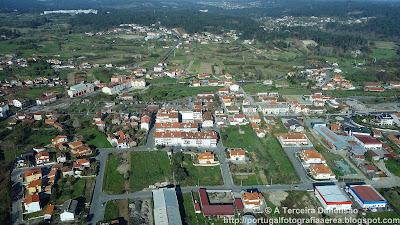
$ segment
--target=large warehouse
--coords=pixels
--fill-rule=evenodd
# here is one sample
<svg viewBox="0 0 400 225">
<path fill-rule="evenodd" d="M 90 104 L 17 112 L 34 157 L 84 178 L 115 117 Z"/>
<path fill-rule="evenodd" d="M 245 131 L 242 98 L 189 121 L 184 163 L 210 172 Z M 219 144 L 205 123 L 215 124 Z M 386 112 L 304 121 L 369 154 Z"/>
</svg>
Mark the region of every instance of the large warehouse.
<svg viewBox="0 0 400 225">
<path fill-rule="evenodd" d="M 352 201 L 349 198 L 338 186 L 334 185 L 330 185 L 326 186 L 315 186 L 315 194 L 316 196 L 319 200 L 326 210 L 350 210 L 352 205 Z"/>
<path fill-rule="evenodd" d="M 387 202 L 382 195 L 377 192 L 374 188 L 369 185 L 350 185 L 349 188 L 349 193 L 354 197 L 355 201 L 356 202 L 363 208 L 375 208 L 386 207 Z"/>
<path fill-rule="evenodd" d="M 179 206 L 175 190 L 176 189 L 171 188 L 167 189 L 162 189 L 154 190 L 153 193 L 154 212 L 154 216 L 155 224 L 160 225 L 182 225 L 182 222 L 179 209 Z"/>
</svg>

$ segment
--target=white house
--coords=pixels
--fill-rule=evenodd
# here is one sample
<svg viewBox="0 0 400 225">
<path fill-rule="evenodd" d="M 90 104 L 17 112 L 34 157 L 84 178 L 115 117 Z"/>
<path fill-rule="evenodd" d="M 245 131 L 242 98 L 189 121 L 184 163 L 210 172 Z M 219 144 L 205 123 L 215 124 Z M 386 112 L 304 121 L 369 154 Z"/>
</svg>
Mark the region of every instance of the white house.
<svg viewBox="0 0 400 225">
<path fill-rule="evenodd" d="M 214 164 L 215 162 L 215 158 L 214 154 L 213 154 L 210 152 L 206 152 L 202 154 L 199 154 L 198 158 L 199 160 L 199 164 Z"/>
<path fill-rule="evenodd" d="M 69 199 L 71 200 L 67 200 L 63 205 L 61 209 L 60 218 L 60 219 L 62 222 L 67 221 L 72 221 L 75 219 L 75 215 L 76 209 L 78 202 L 77 200 L 73 200 Z"/>
<path fill-rule="evenodd" d="M 300 154 L 301 159 L 303 160 L 305 164 L 325 163 L 327 162 L 325 160 L 320 153 L 315 150 L 302 150 Z"/>
<path fill-rule="evenodd" d="M 28 195 L 25 197 L 24 204 L 25 210 L 29 213 L 38 212 L 36 211 L 41 211 L 42 209 L 40 205 L 40 201 L 39 196 L 36 192 L 35 194 Z"/>
<path fill-rule="evenodd" d="M 239 149 L 240 150 L 236 150 L 230 149 L 232 150 L 228 150 L 230 155 L 230 158 L 228 159 L 235 161 L 244 161 L 245 159 L 245 150 Z"/>
<path fill-rule="evenodd" d="M 213 148 L 217 146 L 218 136 L 216 132 L 208 130 L 203 132 L 178 132 L 180 131 L 172 132 L 168 131 L 164 132 L 165 131 L 159 132 L 154 132 L 154 139 L 155 145 L 167 145 L 171 146 L 194 147 L 211 147 Z"/>
<path fill-rule="evenodd" d="M 5 118 L 7 118 L 8 115 L 9 105 L 4 103 L 0 103 L 0 119 Z"/>
<path fill-rule="evenodd" d="M 66 160 L 66 154 L 63 152 L 57 152 L 56 155 L 57 163 L 61 163 L 66 162 L 67 158 Z"/>
<path fill-rule="evenodd" d="M 113 83 L 109 84 L 106 86 L 102 88 L 102 92 L 109 95 L 113 95 L 120 94 L 125 91 L 128 91 L 131 87 L 131 83 L 129 82 L 124 82 L 120 83 Z"/>
<path fill-rule="evenodd" d="M 23 106 L 27 104 L 27 101 L 23 99 L 14 99 L 13 102 L 13 106 L 18 108 L 22 108 Z"/>
<path fill-rule="evenodd" d="M 136 88 L 145 88 L 146 86 L 146 81 L 143 79 L 132 79 L 131 81 L 130 79 L 131 87 Z"/>
<path fill-rule="evenodd" d="M 309 169 L 314 179 L 321 180 L 335 179 L 335 175 L 332 171 L 327 165 L 323 164 L 310 164 Z"/>
<path fill-rule="evenodd" d="M 50 159 L 49 154 L 50 153 L 45 152 L 41 152 L 37 154 L 36 153 L 35 158 L 36 164 L 39 165 L 44 163 L 49 162 Z"/>
<path fill-rule="evenodd" d="M 234 82 L 232 82 L 232 83 L 229 87 L 231 91 L 235 91 L 235 92 L 239 91 L 239 87 L 238 83 Z"/>
<path fill-rule="evenodd" d="M 141 119 L 141 122 L 140 127 L 141 125 L 141 130 L 149 131 L 150 127 L 150 116 L 147 115 L 143 115 Z"/>
<path fill-rule="evenodd" d="M 245 210 L 249 210 L 259 212 L 262 210 L 265 205 L 265 203 L 264 198 L 262 194 L 258 192 L 244 192 L 242 198 L 243 196 L 243 205 Z"/>
<path fill-rule="evenodd" d="M 214 121 L 211 113 L 209 112 L 204 112 L 203 115 L 203 120 L 202 127 L 213 127 L 214 123 Z"/>
<path fill-rule="evenodd" d="M 50 95 L 52 96 L 48 96 L 41 98 L 37 99 L 36 102 L 37 105 L 43 105 L 53 102 L 57 100 L 57 96 L 55 95 Z"/>
</svg>

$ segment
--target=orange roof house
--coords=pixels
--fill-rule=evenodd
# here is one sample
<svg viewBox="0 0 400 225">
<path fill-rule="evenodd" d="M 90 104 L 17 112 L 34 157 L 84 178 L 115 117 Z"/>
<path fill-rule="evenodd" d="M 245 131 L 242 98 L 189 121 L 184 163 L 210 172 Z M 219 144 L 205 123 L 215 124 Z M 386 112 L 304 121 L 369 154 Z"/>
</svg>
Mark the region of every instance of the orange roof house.
<svg viewBox="0 0 400 225">
<path fill-rule="evenodd" d="M 244 192 L 242 198 L 243 196 L 243 202 L 244 208 L 250 210 L 257 211 L 261 210 L 261 208 L 264 204 L 264 198 L 261 193 L 257 192 Z"/>
<path fill-rule="evenodd" d="M 206 152 L 202 154 L 199 154 L 199 164 L 212 164 L 214 163 L 215 155 L 210 152 Z"/>
</svg>

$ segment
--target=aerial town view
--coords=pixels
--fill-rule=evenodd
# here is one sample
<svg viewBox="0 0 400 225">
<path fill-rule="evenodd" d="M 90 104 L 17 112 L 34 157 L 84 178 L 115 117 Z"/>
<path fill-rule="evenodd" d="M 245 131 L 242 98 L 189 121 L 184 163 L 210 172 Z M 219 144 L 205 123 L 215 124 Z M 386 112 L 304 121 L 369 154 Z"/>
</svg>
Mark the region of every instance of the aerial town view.
<svg viewBox="0 0 400 225">
<path fill-rule="evenodd" d="M 274 1 L 224 0 L 197 1 L 191 0 L 1 0 L 0 5 L 0 225 L 57 224 L 124 225 L 321 224 L 400 224 L 400 1 L 356 0 L 278 0 Z"/>
</svg>

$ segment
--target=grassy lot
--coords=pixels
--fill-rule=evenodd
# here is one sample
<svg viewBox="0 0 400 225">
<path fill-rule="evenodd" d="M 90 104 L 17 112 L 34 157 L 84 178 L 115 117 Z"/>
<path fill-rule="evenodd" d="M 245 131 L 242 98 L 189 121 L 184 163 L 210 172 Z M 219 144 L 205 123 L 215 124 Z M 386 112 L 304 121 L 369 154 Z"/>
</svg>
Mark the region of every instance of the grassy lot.
<svg viewBox="0 0 400 225">
<path fill-rule="evenodd" d="M 113 201 L 108 201 L 106 205 L 104 216 L 104 220 L 112 220 L 117 218 L 118 216 L 117 204 L 117 200 L 111 200 Z"/>
<path fill-rule="evenodd" d="M 146 83 L 155 84 L 170 83 L 177 83 L 178 81 L 177 79 L 168 77 L 163 77 L 163 78 L 147 79 L 146 78 Z"/>
<path fill-rule="evenodd" d="M 277 193 L 271 192 L 264 192 L 263 195 L 266 201 L 267 206 L 272 208 L 273 211 L 275 208 L 279 208 L 279 212 L 272 211 L 274 212 L 269 215 L 273 218 L 283 217 L 288 218 L 306 218 L 315 217 L 319 218 L 322 216 L 317 213 L 315 214 L 303 214 L 299 213 L 299 214 L 293 213 L 295 214 L 284 213 L 283 207 L 294 209 L 315 209 L 316 212 L 321 205 L 316 200 L 311 198 L 308 192 L 304 191 L 287 191 L 286 193 L 288 194 L 286 198 L 280 202 L 280 206 L 274 205 L 270 200 L 269 202 L 270 195 L 274 195 Z"/>
<path fill-rule="evenodd" d="M 195 186 L 199 184 L 201 186 L 212 186 L 223 185 L 223 178 L 222 178 L 220 166 L 205 167 L 199 166 L 193 166 L 190 154 L 186 154 L 185 153 L 184 158 L 183 168 L 185 168 L 188 173 L 188 176 L 182 183 L 183 186 Z"/>
<path fill-rule="evenodd" d="M 34 132 L 34 134 L 29 137 L 29 143 L 38 146 L 44 146 L 48 144 L 51 144 L 51 140 L 55 137 L 60 134 L 58 130 L 54 129 L 55 130 L 42 130 L 39 132 Z"/>
<path fill-rule="evenodd" d="M 300 180 L 294 170 L 293 166 L 287 156 L 277 139 L 273 136 L 269 134 L 268 138 L 262 140 L 269 154 L 272 158 L 275 163 L 278 167 L 279 172 L 282 174 L 284 179 L 287 179 L 295 182 Z"/>
<path fill-rule="evenodd" d="M 250 125 L 242 126 L 239 128 L 245 133 L 240 135 L 238 128 L 234 126 L 227 127 L 221 130 L 221 138 L 225 147 L 232 148 L 243 148 L 254 153 L 257 159 L 253 159 L 256 170 L 262 170 L 265 174 L 268 182 L 272 181 L 274 184 L 278 183 L 285 184 L 300 181 L 285 153 L 273 136 L 262 139 L 258 138 L 252 129 Z M 245 180 L 244 178 L 243 182 L 248 184 L 257 180 L 250 176 Z M 259 183 L 258 182 L 253 184 L 255 185 Z"/>
<path fill-rule="evenodd" d="M 393 174 L 396 176 L 400 176 L 400 163 L 397 159 L 391 158 L 388 159 L 390 160 L 385 161 L 385 165 L 388 170 Z"/>
<path fill-rule="evenodd" d="M 384 212 L 374 212 L 368 213 L 366 214 L 366 218 L 381 218 L 381 220 L 384 218 L 399 218 L 399 215 L 394 211 L 386 211 Z M 377 223 L 370 223 L 371 225 L 374 224 L 379 224 Z"/>
<path fill-rule="evenodd" d="M 250 175 L 242 176 L 232 175 L 233 182 L 237 185 L 247 186 L 254 185 L 263 185 L 263 184 L 258 175 L 253 174 L 255 175 Z"/>
<path fill-rule="evenodd" d="M 373 92 L 366 92 L 361 90 L 345 91 L 338 91 L 334 90 L 332 91 L 326 91 L 327 94 L 340 98 L 342 98 L 354 96 L 372 96 L 387 97 L 400 96 L 400 91 L 392 90 L 386 90 L 386 91 L 381 93 Z"/>
<path fill-rule="evenodd" d="M 118 172 L 117 168 L 120 164 L 119 160 L 120 160 L 119 156 L 118 156 L 114 154 L 110 154 L 108 158 L 105 178 L 103 186 L 104 190 L 114 194 L 119 194 L 124 193 L 125 189 L 124 185 L 123 185 L 125 181 L 124 175 Z"/>
<path fill-rule="evenodd" d="M 53 200 L 55 200 L 55 204 L 60 205 L 64 203 L 66 201 L 70 199 L 75 199 L 82 198 L 83 201 L 87 203 L 91 201 L 91 194 L 92 194 L 90 190 L 93 185 L 94 185 L 95 179 L 96 178 L 77 178 L 69 177 L 67 178 L 62 178 L 58 180 L 56 194 L 57 198 Z"/>
<path fill-rule="evenodd" d="M 393 49 L 391 48 L 395 47 L 396 44 L 394 42 L 386 41 L 376 41 L 375 43 L 375 47 L 381 49 Z"/>
<path fill-rule="evenodd" d="M 302 90 L 283 88 L 277 88 L 269 86 L 253 84 L 249 84 L 243 86 L 244 91 L 251 93 L 266 92 L 277 92 L 282 95 L 304 95 L 311 94 L 312 91 L 310 90 L 300 89 Z"/>
<path fill-rule="evenodd" d="M 166 152 L 160 151 L 153 152 L 131 152 L 131 171 L 130 180 L 131 192 L 135 192 L 143 189 L 148 187 L 149 185 L 153 185 L 157 182 L 171 181 L 171 176 L 169 173 L 169 167 L 170 163 Z"/>
<path fill-rule="evenodd" d="M 191 193 L 185 193 L 181 195 L 183 196 L 178 196 L 178 200 L 180 200 L 179 204 L 180 206 L 182 205 L 183 210 L 179 210 L 181 211 L 181 216 L 184 224 L 192 225 L 199 224 L 197 218 L 194 208 L 193 202 L 192 200 Z"/>
<path fill-rule="evenodd" d="M 77 134 L 82 135 L 86 135 L 92 137 L 94 137 L 89 141 L 86 143 L 90 146 L 94 146 L 96 148 L 112 148 L 112 146 L 108 141 L 105 135 L 99 132 L 96 128 L 92 127 L 91 127 L 83 129 L 79 130 L 78 130 Z"/>
<path fill-rule="evenodd" d="M 216 87 L 190 87 L 186 85 L 166 85 L 161 87 L 159 86 L 151 86 L 145 94 L 138 96 L 141 100 L 146 101 L 163 101 L 165 102 L 174 100 L 190 96 L 196 95 L 200 93 L 214 91 L 216 91 L 220 88 Z"/>
</svg>

